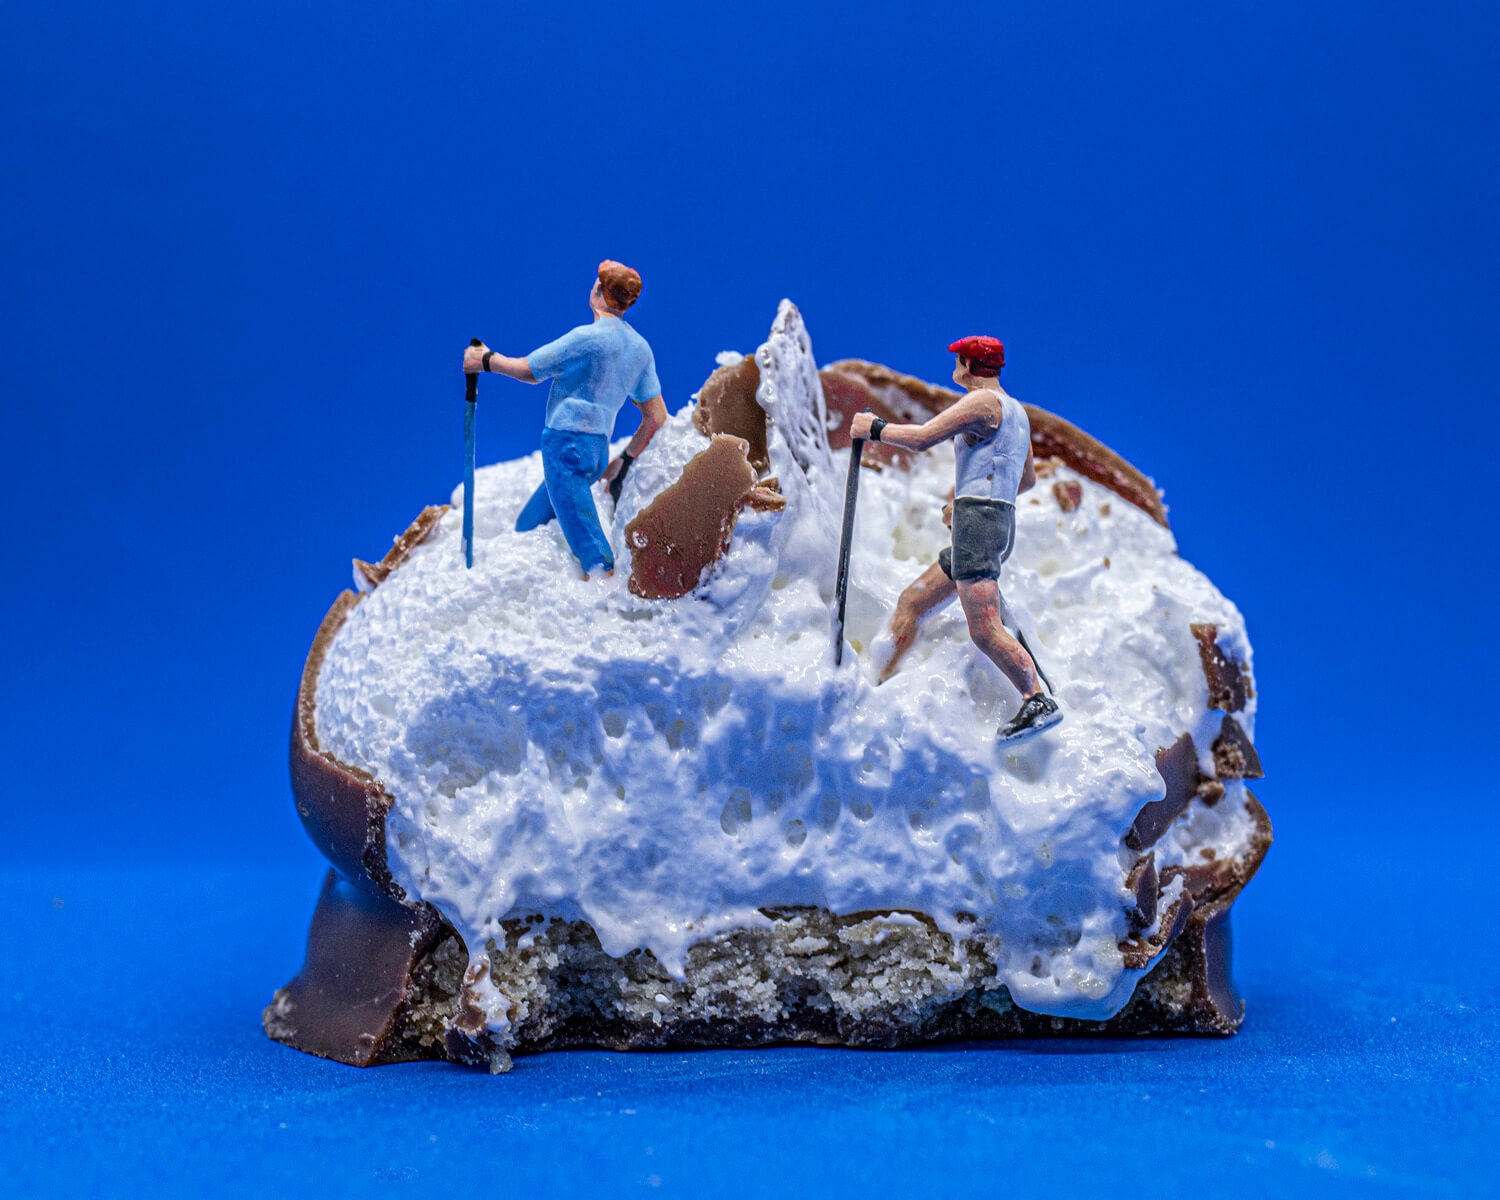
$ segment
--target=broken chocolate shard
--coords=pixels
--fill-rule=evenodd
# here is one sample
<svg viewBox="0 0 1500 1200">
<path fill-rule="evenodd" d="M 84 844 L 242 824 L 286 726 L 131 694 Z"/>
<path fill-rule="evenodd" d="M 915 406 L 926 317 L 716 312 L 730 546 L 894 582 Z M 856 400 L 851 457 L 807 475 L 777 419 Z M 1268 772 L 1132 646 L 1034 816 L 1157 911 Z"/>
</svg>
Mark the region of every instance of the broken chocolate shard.
<svg viewBox="0 0 1500 1200">
<path fill-rule="evenodd" d="M 1064 419 L 1036 406 L 1027 404 L 1026 409 L 1030 422 L 1033 454 L 1037 456 L 1056 456 L 1077 473 L 1111 490 L 1144 511 L 1162 526 L 1169 526 L 1165 504 L 1151 480 L 1115 451 Z"/>
<path fill-rule="evenodd" d="M 1053 494 L 1063 512 L 1072 512 L 1078 509 L 1082 500 L 1082 489 L 1081 484 L 1074 480 L 1058 480 L 1051 485 Z"/>
<path fill-rule="evenodd" d="M 1135 895 L 1135 905 L 1127 911 L 1127 919 L 1132 934 L 1137 934 L 1152 925 L 1156 919 L 1160 885 L 1156 866 L 1154 850 L 1137 859 L 1126 879 L 1126 888 Z"/>
<path fill-rule="evenodd" d="M 1155 958 L 1183 931 L 1194 908 L 1193 898 L 1184 891 L 1161 915 L 1157 932 L 1147 939 L 1136 938 L 1118 945 L 1127 969 L 1142 970 L 1147 969 Z"/>
<path fill-rule="evenodd" d="M 1258 753 L 1241 725 L 1234 717 L 1226 715 L 1222 722 L 1219 736 L 1211 746 L 1217 779 L 1261 779 L 1264 775 Z"/>
<path fill-rule="evenodd" d="M 681 597 L 697 587 L 706 569 L 727 551 L 738 512 L 756 483 L 756 473 L 747 457 L 747 445 L 743 439 L 723 434 L 712 437 L 709 447 L 687 463 L 680 478 L 661 493 L 626 526 L 626 539 L 631 551 L 631 572 L 628 583 L 630 593 L 646 599 L 669 599 Z"/>
<path fill-rule="evenodd" d="M 756 484 L 741 501 L 742 505 L 761 512 L 778 512 L 786 510 L 787 498 L 776 488 L 768 487 L 763 484 Z"/>
<path fill-rule="evenodd" d="M 1191 735 L 1184 733 L 1170 748 L 1157 750 L 1156 767 L 1164 782 L 1166 791 L 1163 799 L 1146 803 L 1139 812 L 1124 839 L 1126 846 L 1133 850 L 1141 851 L 1154 844 L 1193 800 L 1200 777 L 1197 754 Z"/>
<path fill-rule="evenodd" d="M 322 751 L 317 738 L 314 709 L 318 676 L 332 640 L 362 596 L 348 590 L 338 596 L 320 624 L 305 662 L 294 706 L 289 748 L 289 765 L 294 803 L 309 837 L 341 875 L 356 886 L 401 902 L 406 896 L 391 877 L 386 860 L 385 820 L 393 799 L 371 775 Z M 356 560 L 372 590 L 405 562 L 415 548 L 430 537 L 450 505 L 425 506 L 377 565 Z"/>
<path fill-rule="evenodd" d="M 353 582 L 357 591 L 365 595 L 373 590 L 384 580 L 384 573 L 378 564 L 373 564 L 355 557 L 352 561 L 352 570 Z"/>
<path fill-rule="evenodd" d="M 879 398 L 865 381 L 859 377 L 834 370 L 825 369 L 819 372 L 827 414 L 829 447 L 835 451 L 846 449 L 851 445 L 850 423 L 854 415 L 868 409 L 878 418 L 898 424 L 903 418 Z M 866 441 L 861 460 L 862 465 L 877 470 L 892 464 L 909 467 L 911 460 L 910 452 L 880 442 Z"/>
<path fill-rule="evenodd" d="M 856 377 L 864 381 L 881 401 L 891 409 L 903 422 L 920 422 L 952 405 L 963 395 L 953 389 L 929 383 L 913 376 L 903 374 L 881 364 L 848 358 L 831 364 L 822 370 Z"/>
<path fill-rule="evenodd" d="M 1218 627 L 1211 623 L 1191 623 L 1190 628 L 1199 645 L 1200 660 L 1207 685 L 1209 707 L 1229 713 L 1243 711 L 1247 698 L 1254 696 L 1253 684 L 1247 672 L 1229 658 L 1217 643 Z"/>
<path fill-rule="evenodd" d="M 406 561 L 413 549 L 431 535 L 438 522 L 451 506 L 447 505 L 427 506 L 403 533 L 394 539 L 392 547 L 378 563 L 371 563 L 358 559 L 352 560 L 356 587 L 362 592 L 371 591 L 386 579 L 390 573 Z"/>
<path fill-rule="evenodd" d="M 1247 853 L 1240 858 L 1215 856 L 1185 865 L 1170 865 L 1160 870 L 1160 886 L 1164 889 L 1175 879 L 1182 878 L 1184 889 L 1201 911 L 1211 904 L 1230 901 L 1257 872 L 1271 845 L 1273 831 L 1267 814 L 1255 796 L 1247 790 L 1244 802 L 1254 829 Z"/>
<path fill-rule="evenodd" d="M 429 906 L 410 907 L 355 886 L 332 869 L 327 872 L 308 937 L 305 961 L 295 979 L 277 992 L 263 1014 L 263 1025 L 268 1036 L 301 1050 L 358 1067 L 419 1057 L 399 1046 L 401 1019 L 413 988 L 415 968 L 438 940 L 444 923 Z"/>
<path fill-rule="evenodd" d="M 747 457 L 757 473 L 769 469 L 767 414 L 756 398 L 761 374 L 754 357 L 746 356 L 735 363 L 718 367 L 700 389 L 693 415 L 695 427 L 706 436 L 725 434 L 744 440 L 747 446 Z"/>
</svg>

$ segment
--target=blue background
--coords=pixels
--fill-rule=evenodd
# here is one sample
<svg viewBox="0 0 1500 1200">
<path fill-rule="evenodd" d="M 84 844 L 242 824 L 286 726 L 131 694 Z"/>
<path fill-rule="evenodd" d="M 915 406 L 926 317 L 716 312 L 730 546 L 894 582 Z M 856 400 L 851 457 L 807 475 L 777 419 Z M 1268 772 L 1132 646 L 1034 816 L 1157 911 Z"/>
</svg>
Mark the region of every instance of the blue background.
<svg viewBox="0 0 1500 1200">
<path fill-rule="evenodd" d="M 552 1190 L 746 1192 L 808 1176 L 826 1191 L 1106 1185 L 1211 1164 L 1225 1194 L 1309 1186 L 1493 1195 L 1498 955 L 1489 849 L 1500 832 L 1492 750 L 1497 229 L 1495 8 L 1484 4 L 571 5 L 565 9 L 396 4 L 250 5 L 24 3 L 0 8 L 0 395 L 4 396 L 3 721 L 8 808 L 0 864 L 10 916 L 0 943 L 0 1186 L 124 1191 L 154 1173 L 157 1191 L 371 1188 L 537 1181 Z M 296 969 L 321 870 L 288 798 L 284 741 L 306 644 L 356 556 L 375 559 L 423 504 L 446 500 L 461 471 L 459 351 L 471 334 L 518 355 L 583 319 L 594 264 L 607 255 L 639 267 L 646 288 L 633 322 L 653 343 L 670 408 L 686 403 L 722 349 L 754 349 L 784 295 L 802 307 L 821 361 L 860 355 L 941 381 L 955 336 L 993 332 L 1008 344 L 1007 389 L 1095 432 L 1164 486 L 1180 546 L 1247 614 L 1263 702 L 1256 726 L 1279 843 L 1236 911 L 1246 1030 L 1234 1040 L 855 1053 L 534 1057 L 500 1080 L 430 1066 L 357 1073 L 265 1042 L 258 1008 Z M 481 456 L 490 462 L 535 448 L 544 392 L 489 380 L 480 410 Z"/>
</svg>

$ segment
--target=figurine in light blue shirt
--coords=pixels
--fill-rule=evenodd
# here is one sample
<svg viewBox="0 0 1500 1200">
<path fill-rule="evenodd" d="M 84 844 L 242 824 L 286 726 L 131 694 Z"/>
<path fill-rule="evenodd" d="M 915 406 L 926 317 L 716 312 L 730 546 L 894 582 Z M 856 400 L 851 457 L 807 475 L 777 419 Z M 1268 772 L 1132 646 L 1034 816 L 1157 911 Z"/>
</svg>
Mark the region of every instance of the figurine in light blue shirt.
<svg viewBox="0 0 1500 1200">
<path fill-rule="evenodd" d="M 642 283 L 637 271 L 609 259 L 601 264 L 588 300 L 594 319 L 521 358 L 506 358 L 482 344 L 467 348 L 464 358 L 465 373 L 495 372 L 529 383 L 552 379 L 541 446 L 545 480 L 519 514 L 515 529 L 524 532 L 556 519 L 585 576 L 612 574 L 615 559 L 600 524 L 592 492 L 594 482 L 605 479 L 616 503 L 627 471 L 668 418 L 650 346 L 622 317 L 640 294 Z M 641 424 L 624 452 L 611 463 L 607 443 L 617 413 L 629 398 L 641 411 Z"/>
</svg>

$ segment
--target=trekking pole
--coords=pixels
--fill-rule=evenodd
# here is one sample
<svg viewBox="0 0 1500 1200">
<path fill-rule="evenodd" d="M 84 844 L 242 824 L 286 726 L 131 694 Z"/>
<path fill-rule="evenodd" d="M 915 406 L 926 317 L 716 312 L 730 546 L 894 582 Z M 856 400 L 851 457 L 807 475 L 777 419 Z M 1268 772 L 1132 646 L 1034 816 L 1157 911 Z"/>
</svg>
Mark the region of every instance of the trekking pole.
<svg viewBox="0 0 1500 1200">
<path fill-rule="evenodd" d="M 1021 646 L 1031 658 L 1037 673 L 1049 694 L 1055 694 L 1055 690 L 1043 669 L 1039 660 L 1029 645 L 1017 619 L 1001 592 L 1000 597 L 1001 616 L 1002 622 L 1014 630 L 1017 640 Z"/>
<path fill-rule="evenodd" d="M 465 420 L 464 431 L 466 460 L 465 465 L 462 534 L 462 545 L 466 568 L 473 567 L 474 485 L 476 453 L 475 433 L 477 402 L 477 373 L 466 373 Z M 472 338 L 470 345 L 476 347 L 483 344 L 479 338 Z"/>
<path fill-rule="evenodd" d="M 844 633 L 849 567 L 862 452 L 865 439 L 855 437 L 851 442 L 851 453 L 846 492 L 836 584 L 836 610 L 834 630 L 835 667 L 841 666 Z M 865 412 L 873 411 L 866 407 Z"/>
</svg>

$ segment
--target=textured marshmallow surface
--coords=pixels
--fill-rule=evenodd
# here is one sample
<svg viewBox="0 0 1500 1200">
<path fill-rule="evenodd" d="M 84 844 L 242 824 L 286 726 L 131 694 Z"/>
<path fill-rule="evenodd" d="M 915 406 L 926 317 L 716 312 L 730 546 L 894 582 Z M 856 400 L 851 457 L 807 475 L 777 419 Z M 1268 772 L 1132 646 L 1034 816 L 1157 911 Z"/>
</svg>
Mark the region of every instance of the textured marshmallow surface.
<svg viewBox="0 0 1500 1200">
<path fill-rule="evenodd" d="M 322 748 L 378 777 L 396 800 L 387 822 L 391 871 L 408 895 L 437 905 L 478 957 L 504 917 L 536 912 L 589 921 L 610 955 L 646 947 L 675 973 L 693 942 L 736 927 L 764 925 L 763 906 L 816 905 L 837 913 L 901 910 L 926 914 L 948 933 L 983 937 L 1015 1002 L 1038 1012 L 1100 1019 L 1119 1011 L 1143 972 L 1123 967 L 1129 856 L 1119 842 L 1142 805 L 1164 794 L 1153 755 L 1188 731 L 1206 758 L 1222 715 L 1211 711 L 1190 622 L 1217 623 L 1226 652 L 1248 665 L 1251 655 L 1239 611 L 1177 553 L 1171 532 L 1103 487 L 1060 468 L 1053 479 L 1078 481 L 1082 504 L 1064 513 L 1046 482 L 1019 498 L 1016 546 L 1000 584 L 1056 688 L 1066 721 L 1019 747 L 996 743 L 995 730 L 1017 707 L 1017 692 L 972 644 L 958 603 L 928 617 L 896 676 L 875 686 L 888 644 L 882 630 L 898 595 L 949 540 L 940 515 L 955 469 L 948 446 L 917 457 L 913 471 L 862 472 L 843 669 L 833 669 L 830 618 L 847 452 L 831 453 L 820 433 L 826 420 L 810 345 L 796 308 L 784 302 L 768 342 L 757 351 L 773 466 L 789 502 L 784 513 L 742 513 L 728 553 L 691 595 L 666 602 L 631 596 L 625 526 L 706 444 L 686 408 L 673 415 L 629 474 L 616 512 L 601 486 L 594 493 L 620 563 L 613 579 L 585 583 L 555 524 L 518 535 L 514 517 L 543 474 L 538 453 L 477 473 L 475 568 L 463 569 L 458 506 L 392 576 L 355 608 L 333 642 L 319 678 L 315 719 Z M 1242 783 L 1232 783 L 1216 809 L 1195 805 L 1157 845 L 1158 866 L 1191 860 L 1205 847 L 1233 856 L 1250 836 Z M 507 998 L 490 988 L 490 1026 L 504 1033 Z M 1253 735 L 1254 700 L 1241 723 Z"/>
</svg>

